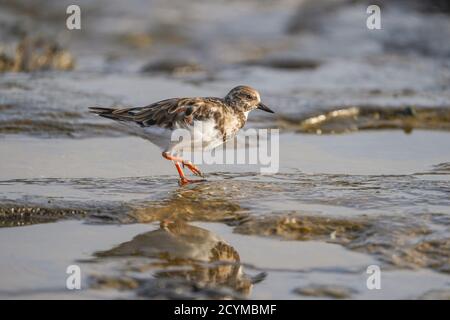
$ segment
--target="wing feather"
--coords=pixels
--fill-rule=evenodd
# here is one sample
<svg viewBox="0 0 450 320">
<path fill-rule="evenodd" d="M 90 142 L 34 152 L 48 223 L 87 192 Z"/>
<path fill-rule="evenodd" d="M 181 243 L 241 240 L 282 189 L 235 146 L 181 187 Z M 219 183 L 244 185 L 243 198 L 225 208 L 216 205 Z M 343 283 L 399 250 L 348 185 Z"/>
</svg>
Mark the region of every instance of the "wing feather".
<svg viewBox="0 0 450 320">
<path fill-rule="evenodd" d="M 89 108 L 91 112 L 95 113 L 103 117 L 119 121 L 124 121 L 133 122 L 142 127 L 157 126 L 170 129 L 176 126 L 182 126 L 191 124 L 195 120 L 204 120 L 216 117 L 218 112 L 227 107 L 221 98 L 174 98 L 160 101 L 144 107 L 120 108 L 103 108 L 97 107 Z"/>
</svg>

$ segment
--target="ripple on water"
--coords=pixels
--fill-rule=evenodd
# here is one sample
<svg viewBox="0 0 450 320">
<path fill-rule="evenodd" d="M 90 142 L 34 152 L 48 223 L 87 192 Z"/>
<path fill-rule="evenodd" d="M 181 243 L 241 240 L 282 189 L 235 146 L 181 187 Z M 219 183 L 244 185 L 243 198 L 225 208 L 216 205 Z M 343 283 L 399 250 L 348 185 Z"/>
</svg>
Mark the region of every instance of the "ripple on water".
<svg viewBox="0 0 450 320">
<path fill-rule="evenodd" d="M 1 217 L 3 225 L 37 222 L 73 217 L 58 213 L 82 212 L 87 222 L 104 223 L 121 223 L 171 221 L 218 221 L 233 226 L 236 233 L 300 240 L 317 240 L 341 244 L 349 249 L 372 254 L 388 265 L 403 268 L 429 268 L 443 272 L 449 272 L 449 199 L 445 180 L 422 180 L 420 175 L 376 176 L 359 176 L 292 173 L 268 177 L 251 175 L 246 179 L 221 179 L 212 177 L 208 182 L 174 190 L 169 187 L 165 178 L 75 179 L 46 179 L 3 181 L 0 185 L 5 188 L 27 184 L 48 188 L 66 187 L 64 194 L 48 203 L 48 197 L 27 195 L 13 200 L 4 198 Z M 82 201 L 75 196 L 81 190 L 89 194 L 89 200 Z M 115 194 L 127 194 L 127 198 L 109 199 Z M 13 208 L 27 214 L 13 215 L 9 214 Z M 143 191 L 154 188 L 160 191 L 149 194 Z M 278 202 L 286 202 L 285 206 L 277 206 Z M 339 208 L 339 214 L 334 214 L 335 208 Z"/>
</svg>

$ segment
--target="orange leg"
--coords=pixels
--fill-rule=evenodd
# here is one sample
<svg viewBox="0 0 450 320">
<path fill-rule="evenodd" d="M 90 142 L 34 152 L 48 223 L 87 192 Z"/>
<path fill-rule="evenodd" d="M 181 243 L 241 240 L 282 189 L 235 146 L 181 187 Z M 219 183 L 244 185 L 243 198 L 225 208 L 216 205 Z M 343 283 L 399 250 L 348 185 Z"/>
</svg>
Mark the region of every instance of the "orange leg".
<svg viewBox="0 0 450 320">
<path fill-rule="evenodd" d="M 198 167 L 193 164 L 192 163 L 192 162 L 185 160 L 179 157 L 173 156 L 167 153 L 168 152 L 163 152 L 162 155 L 165 159 L 174 161 L 182 163 L 183 167 L 187 167 L 193 174 L 203 177 L 203 174 Z"/>
<path fill-rule="evenodd" d="M 183 165 L 183 166 L 187 166 L 194 174 L 203 176 L 199 169 L 195 166 L 189 161 L 186 161 L 178 157 L 173 156 L 165 152 L 161 153 L 165 159 L 173 161 L 180 177 L 180 185 L 184 185 L 190 183 L 201 182 L 206 180 L 190 180 L 185 177 L 183 170 L 180 165 L 180 161 Z"/>
</svg>

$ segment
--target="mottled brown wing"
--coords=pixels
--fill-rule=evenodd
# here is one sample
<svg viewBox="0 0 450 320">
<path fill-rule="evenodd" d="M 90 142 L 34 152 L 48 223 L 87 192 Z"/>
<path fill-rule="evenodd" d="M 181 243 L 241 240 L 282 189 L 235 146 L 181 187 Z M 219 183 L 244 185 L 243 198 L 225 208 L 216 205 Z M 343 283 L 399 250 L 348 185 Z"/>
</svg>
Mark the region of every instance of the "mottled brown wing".
<svg viewBox="0 0 450 320">
<path fill-rule="evenodd" d="M 173 128 L 175 124 L 181 125 L 185 124 L 187 125 L 192 124 L 193 120 L 204 120 L 209 118 L 213 118 L 216 113 L 225 107 L 223 101 L 218 98 L 174 98 L 160 101 L 145 107 L 125 108 L 120 108 L 116 109 L 110 108 L 100 108 L 98 107 L 90 108 L 90 111 L 104 117 L 119 121 L 127 121 L 134 122 L 142 127 L 157 126 L 167 128 Z"/>
</svg>

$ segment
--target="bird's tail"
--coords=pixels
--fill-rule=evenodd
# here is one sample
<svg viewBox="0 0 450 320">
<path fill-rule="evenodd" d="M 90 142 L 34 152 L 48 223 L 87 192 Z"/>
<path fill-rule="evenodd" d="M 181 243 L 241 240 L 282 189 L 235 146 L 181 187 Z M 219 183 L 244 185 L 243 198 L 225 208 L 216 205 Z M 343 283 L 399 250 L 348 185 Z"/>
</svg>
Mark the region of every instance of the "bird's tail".
<svg viewBox="0 0 450 320">
<path fill-rule="evenodd" d="M 103 117 L 115 120 L 129 120 L 126 114 L 127 113 L 124 113 L 125 109 L 121 109 L 98 107 L 89 107 L 89 111 L 102 117 Z"/>
<path fill-rule="evenodd" d="M 102 116 L 106 115 L 111 114 L 116 110 L 112 108 L 96 107 L 89 107 L 89 111 L 98 115 Z"/>
</svg>

